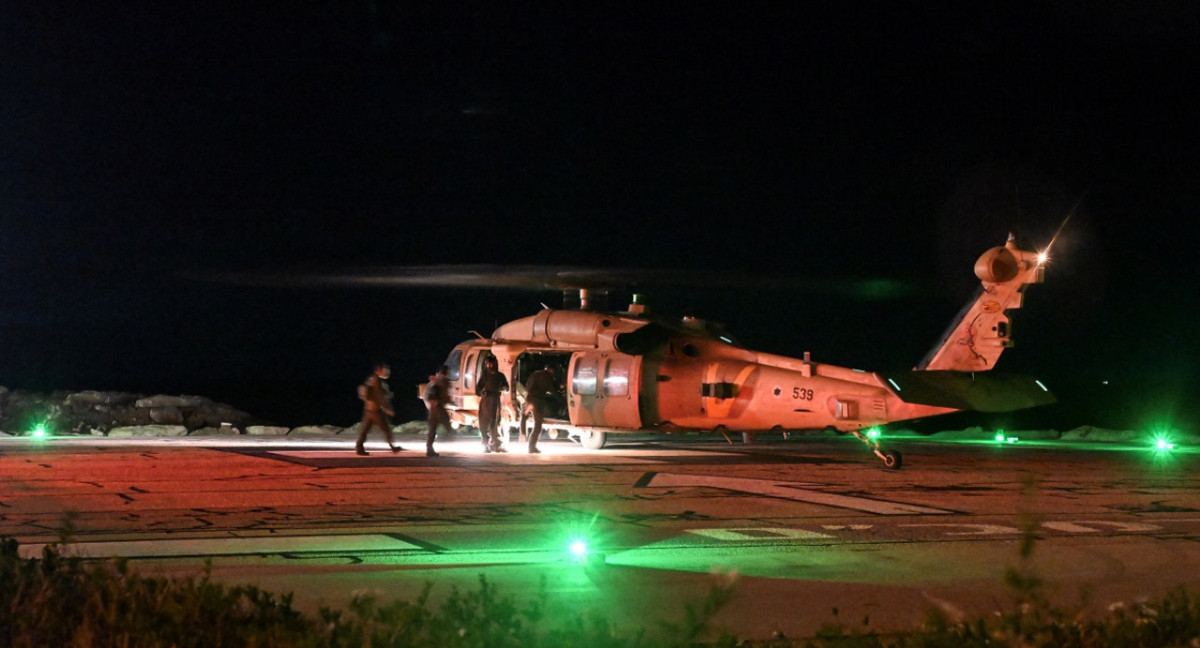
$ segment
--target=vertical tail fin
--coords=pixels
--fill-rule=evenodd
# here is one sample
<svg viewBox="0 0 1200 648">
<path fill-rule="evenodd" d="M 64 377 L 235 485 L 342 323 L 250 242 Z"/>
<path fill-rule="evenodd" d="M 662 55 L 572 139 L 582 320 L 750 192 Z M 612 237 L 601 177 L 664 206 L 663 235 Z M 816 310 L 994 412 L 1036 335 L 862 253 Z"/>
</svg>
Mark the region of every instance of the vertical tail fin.
<svg viewBox="0 0 1200 648">
<path fill-rule="evenodd" d="M 978 258 L 974 271 L 981 281 L 981 289 L 974 299 L 964 307 L 940 341 L 914 369 L 919 370 L 983 371 L 991 370 L 1004 350 L 1012 345 L 1008 311 L 1022 306 L 1024 289 L 1030 284 L 1043 282 L 1045 255 L 1018 249 L 1011 233 L 1005 245 L 990 249 Z"/>
</svg>

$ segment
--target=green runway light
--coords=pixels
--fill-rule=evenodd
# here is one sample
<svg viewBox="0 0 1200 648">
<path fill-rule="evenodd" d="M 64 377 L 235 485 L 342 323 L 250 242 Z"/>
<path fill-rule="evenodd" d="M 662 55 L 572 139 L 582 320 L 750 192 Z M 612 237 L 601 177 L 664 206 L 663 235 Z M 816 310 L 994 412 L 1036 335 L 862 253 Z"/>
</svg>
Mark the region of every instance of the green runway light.
<svg viewBox="0 0 1200 648">
<path fill-rule="evenodd" d="M 1160 424 L 1152 427 L 1149 434 L 1153 451 L 1158 454 L 1164 454 L 1172 452 L 1175 448 L 1173 429 L 1166 425 Z"/>
<path fill-rule="evenodd" d="M 866 436 L 870 439 L 874 440 L 879 438 L 882 433 L 880 429 L 876 427 L 871 427 L 866 432 Z"/>
<path fill-rule="evenodd" d="M 1011 436 L 1007 435 L 1003 430 L 997 430 L 994 436 L 995 442 L 999 444 L 1014 444 L 1019 441 L 1019 437 Z"/>
<path fill-rule="evenodd" d="M 601 548 L 605 546 L 604 535 L 603 531 L 598 524 L 600 517 L 598 513 L 587 517 L 581 516 L 575 516 L 571 519 L 563 521 L 563 527 L 559 536 L 561 544 L 557 546 L 564 547 L 564 561 L 578 565 L 587 565 L 592 561 L 602 557 Z"/>
<path fill-rule="evenodd" d="M 35 425 L 30 431 L 30 436 L 37 438 L 45 438 L 47 435 L 46 423 L 42 422 Z"/>
<path fill-rule="evenodd" d="M 1165 466 L 1174 462 L 1176 458 L 1175 453 L 1177 449 L 1175 441 L 1179 432 L 1166 424 L 1159 423 L 1150 427 L 1146 440 L 1149 446 L 1148 451 L 1152 461 L 1157 466 Z"/>
<path fill-rule="evenodd" d="M 574 538 L 569 541 L 567 549 L 567 561 L 577 565 L 586 565 L 591 557 L 591 552 L 587 541 L 580 538 Z"/>
<path fill-rule="evenodd" d="M 1019 437 L 1011 436 L 1007 435 L 1003 430 L 997 430 L 993 439 L 998 443 L 1002 444 L 1006 443 L 1009 444 L 1014 444 L 1019 441 Z"/>
</svg>

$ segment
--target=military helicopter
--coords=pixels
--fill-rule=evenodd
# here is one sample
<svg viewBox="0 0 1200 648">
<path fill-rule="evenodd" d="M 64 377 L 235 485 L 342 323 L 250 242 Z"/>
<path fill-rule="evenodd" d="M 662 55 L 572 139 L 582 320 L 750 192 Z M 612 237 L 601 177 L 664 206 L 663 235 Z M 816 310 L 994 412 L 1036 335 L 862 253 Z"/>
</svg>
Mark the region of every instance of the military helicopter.
<svg viewBox="0 0 1200 648">
<path fill-rule="evenodd" d="M 637 295 L 624 311 L 592 310 L 587 288 L 579 288 L 578 308 L 544 308 L 535 314 L 500 325 L 488 337 L 480 334 L 455 346 L 445 361 L 449 371 L 451 421 L 458 426 L 478 426 L 478 403 L 474 384 L 488 358 L 494 358 L 514 389 L 502 396 L 502 429 L 525 432 L 523 384 L 534 370 L 552 366 L 561 380 L 561 402 L 544 424 L 551 433 L 565 433 L 587 449 L 600 450 L 613 433 L 697 431 L 740 434 L 750 443 L 756 433 L 833 430 L 854 435 L 889 468 L 901 468 L 902 454 L 884 446 L 870 430 L 884 424 L 969 410 L 988 412 L 1012 411 L 1056 402 L 1046 386 L 1033 378 L 989 373 L 1005 349 L 1012 345 L 1009 312 L 1022 306 L 1025 288 L 1043 281 L 1047 255 L 1018 248 L 1011 234 L 1006 243 L 983 252 L 973 267 L 981 286 L 933 348 L 910 372 L 865 372 L 814 360 L 808 351 L 798 359 L 740 347 L 717 325 L 692 317 L 672 319 L 649 314 Z M 441 285 L 472 285 L 472 272 L 443 274 Z M 570 273 L 557 273 L 557 284 L 587 283 Z M 393 278 L 381 283 L 407 283 Z"/>
</svg>

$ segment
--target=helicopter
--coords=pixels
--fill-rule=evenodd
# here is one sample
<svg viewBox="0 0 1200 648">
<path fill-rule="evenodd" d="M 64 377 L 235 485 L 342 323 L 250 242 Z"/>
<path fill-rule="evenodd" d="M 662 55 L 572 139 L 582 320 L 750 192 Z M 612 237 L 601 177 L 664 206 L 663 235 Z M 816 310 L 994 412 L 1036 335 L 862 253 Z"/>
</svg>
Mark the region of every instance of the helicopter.
<svg viewBox="0 0 1200 648">
<path fill-rule="evenodd" d="M 1027 286 L 1044 281 L 1046 253 L 1019 249 L 1011 233 L 1005 244 L 985 250 L 973 267 L 981 286 L 933 347 L 909 372 L 869 372 L 814 360 L 808 351 L 799 359 L 740 347 L 719 325 L 692 317 L 674 319 L 650 314 L 638 294 L 624 311 L 593 310 L 588 289 L 578 287 L 578 307 L 551 308 L 499 325 L 488 337 L 481 334 L 455 345 L 444 362 L 448 370 L 451 421 L 454 426 L 478 427 L 479 402 L 474 385 L 487 360 L 493 357 L 513 388 L 501 397 L 501 431 L 526 433 L 524 384 L 534 370 L 553 367 L 562 398 L 544 423 L 551 438 L 563 433 L 591 451 L 603 448 L 611 435 L 636 432 L 699 432 L 740 433 L 747 444 L 760 432 L 833 431 L 855 435 L 888 469 L 902 467 L 902 453 L 884 446 L 873 431 L 880 425 L 964 411 L 1005 412 L 1054 403 L 1056 398 L 1043 383 L 1030 377 L 991 373 L 1003 351 L 1012 346 L 1010 312 L 1021 307 Z M 470 282 L 461 276 L 444 279 L 443 283 Z"/>
</svg>

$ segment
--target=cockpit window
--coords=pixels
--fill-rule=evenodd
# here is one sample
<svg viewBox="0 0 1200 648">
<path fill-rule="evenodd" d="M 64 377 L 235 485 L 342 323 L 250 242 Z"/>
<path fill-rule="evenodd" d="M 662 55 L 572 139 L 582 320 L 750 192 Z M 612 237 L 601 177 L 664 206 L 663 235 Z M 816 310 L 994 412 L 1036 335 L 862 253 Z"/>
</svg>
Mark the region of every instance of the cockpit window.
<svg viewBox="0 0 1200 648">
<path fill-rule="evenodd" d="M 479 354 L 474 371 L 476 376 L 482 376 L 485 370 L 485 365 L 488 360 L 495 357 L 491 351 L 485 349 Z"/>
<path fill-rule="evenodd" d="M 461 370 L 461 362 L 463 353 L 461 349 L 455 349 L 449 356 L 445 362 L 449 371 L 448 376 L 448 380 L 452 381 L 456 381 L 460 378 Z"/>
</svg>

